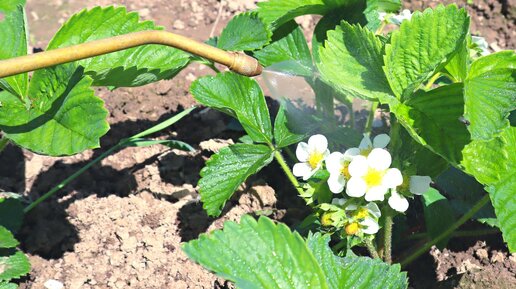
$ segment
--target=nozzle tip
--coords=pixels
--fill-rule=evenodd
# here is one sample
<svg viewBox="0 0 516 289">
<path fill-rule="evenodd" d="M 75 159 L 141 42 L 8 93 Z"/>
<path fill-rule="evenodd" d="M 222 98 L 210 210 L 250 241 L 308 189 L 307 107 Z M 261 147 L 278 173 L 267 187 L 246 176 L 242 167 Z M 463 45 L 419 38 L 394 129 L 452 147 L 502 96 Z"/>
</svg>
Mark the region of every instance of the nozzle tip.
<svg viewBox="0 0 516 289">
<path fill-rule="evenodd" d="M 263 68 L 261 64 L 256 59 L 245 54 L 240 52 L 233 52 L 234 58 L 233 64 L 229 68 L 233 71 L 242 75 L 251 77 L 259 75 L 263 72 Z"/>
</svg>

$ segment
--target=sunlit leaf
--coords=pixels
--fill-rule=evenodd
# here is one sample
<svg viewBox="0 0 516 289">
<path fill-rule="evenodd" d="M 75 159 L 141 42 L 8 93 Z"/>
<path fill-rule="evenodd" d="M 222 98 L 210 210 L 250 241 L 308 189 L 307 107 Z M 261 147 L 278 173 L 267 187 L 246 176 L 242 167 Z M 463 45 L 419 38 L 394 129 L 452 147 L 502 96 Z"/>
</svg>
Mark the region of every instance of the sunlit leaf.
<svg viewBox="0 0 516 289">
<path fill-rule="evenodd" d="M 28 108 L 17 98 L 6 92 L 0 92 L 0 100 L 2 104 L 0 108 L 0 129 L 5 133 L 6 137 L 23 147 L 38 153 L 56 156 L 61 155 L 71 155 L 92 148 L 99 147 L 99 138 L 110 129 L 106 120 L 108 113 L 102 100 L 94 95 L 91 87 L 92 79 L 83 75 L 82 69 L 76 69 L 75 65 L 70 64 L 58 66 L 50 69 L 41 70 L 33 76 L 29 90 L 29 95 L 32 100 L 32 107 Z"/>
<path fill-rule="evenodd" d="M 307 241 L 308 246 L 323 270 L 330 289 L 348 289 L 357 288 L 380 289 L 398 289 L 407 288 L 408 284 L 406 273 L 400 271 L 400 265 L 394 265 L 391 266 L 377 259 L 373 259 L 366 257 L 362 257 L 352 256 L 344 258 L 336 256 L 328 245 L 331 236 L 318 234 L 310 234 Z"/>
<path fill-rule="evenodd" d="M 258 51 L 254 52 L 253 56 L 257 58 L 261 64 L 269 70 L 277 71 L 283 73 L 301 76 L 313 76 L 313 66 L 311 54 L 302 30 L 295 22 L 291 22 L 284 25 L 274 33 L 274 37 L 282 37 L 276 40 L 271 44 Z"/>
<path fill-rule="evenodd" d="M 29 273 L 31 268 L 30 263 L 27 257 L 20 251 L 17 251 L 13 254 L 4 256 L 0 255 L 0 280 L 9 281 L 9 280 L 21 277 Z"/>
<path fill-rule="evenodd" d="M 370 31 L 357 25 L 351 25 L 346 22 L 342 22 L 335 30 L 328 32 L 328 39 L 319 52 L 320 62 L 316 62 L 323 79 L 345 95 L 350 95 L 364 99 L 369 99 L 373 100 L 389 98 L 392 94 L 385 76 L 382 70 L 383 62 L 382 53 L 383 45 L 379 39 Z"/>
<path fill-rule="evenodd" d="M 206 166 L 200 171 L 201 178 L 199 181 L 201 200 L 203 203 L 203 207 L 209 215 L 214 216 L 220 215 L 225 203 L 248 177 L 256 173 L 272 161 L 273 153 L 269 147 L 263 145 L 241 144 L 237 144 L 224 148 L 214 155 L 206 162 Z"/>
<path fill-rule="evenodd" d="M 240 51 L 253 51 L 261 48 L 270 42 L 272 33 L 268 29 L 266 25 L 259 19 L 257 13 L 244 13 L 236 16 L 227 24 L 217 42 L 218 47 L 225 50 Z"/>
<path fill-rule="evenodd" d="M 77 62 L 85 68 L 85 72 L 93 78 L 93 85 L 100 86 L 124 87 L 140 86 L 163 79 L 171 78 L 181 71 L 190 61 L 190 55 L 180 50 L 162 45 L 146 45 L 135 48 L 82 60 Z M 149 30 L 163 30 L 149 21 L 140 22 L 138 14 L 134 12 L 128 13 L 125 7 L 119 7 L 96 7 L 90 10 L 84 10 L 71 17 L 60 29 L 48 45 L 48 50 L 69 46 L 86 42 L 134 32 Z"/>
<path fill-rule="evenodd" d="M 433 9 L 428 9 L 423 12 L 415 12 L 410 21 L 404 21 L 401 25 L 399 30 L 393 32 L 390 43 L 385 47 L 385 73 L 393 91 L 398 98 L 404 98 L 411 95 L 419 86 L 447 63 L 457 52 L 469 32 L 469 17 L 464 9 L 458 9 L 456 5 L 444 6 L 440 5 Z"/>
<path fill-rule="evenodd" d="M 26 0 L 2 0 L 0 4 L 0 60 L 26 55 L 28 51 L 27 38 L 28 33 L 24 8 Z M 18 75 L 0 79 L 0 88 L 5 90 L 18 97 L 21 99 L 25 99 L 27 95 L 28 79 L 28 73 L 23 73 Z"/>
<path fill-rule="evenodd" d="M 480 58 L 472 63 L 470 71 L 465 83 L 465 117 L 470 123 L 468 128 L 473 139 L 479 139 L 488 140 L 497 135 L 510 125 L 508 118 L 510 112 L 516 109 L 516 53 L 513 51 L 504 51 Z"/>
<path fill-rule="evenodd" d="M 298 233 L 291 232 L 289 228 L 282 224 L 277 225 L 267 218 L 262 216 L 257 222 L 252 217 L 243 216 L 239 224 L 232 222 L 226 222 L 223 230 L 218 230 L 208 235 L 202 234 L 199 239 L 187 243 L 182 247 L 189 257 L 224 278 L 236 283 L 237 288 L 248 289 L 275 289 L 279 288 L 288 289 L 309 288 L 328 289 L 324 274 L 303 239 Z"/>
<path fill-rule="evenodd" d="M 192 94 L 196 100 L 202 104 L 222 111 L 232 116 L 237 118 L 251 138 L 256 142 L 267 143 L 272 143 L 272 126 L 269 113 L 262 90 L 255 80 L 233 73 L 223 73 L 213 77 L 211 76 L 201 78 L 195 81 L 190 88 Z"/>
</svg>

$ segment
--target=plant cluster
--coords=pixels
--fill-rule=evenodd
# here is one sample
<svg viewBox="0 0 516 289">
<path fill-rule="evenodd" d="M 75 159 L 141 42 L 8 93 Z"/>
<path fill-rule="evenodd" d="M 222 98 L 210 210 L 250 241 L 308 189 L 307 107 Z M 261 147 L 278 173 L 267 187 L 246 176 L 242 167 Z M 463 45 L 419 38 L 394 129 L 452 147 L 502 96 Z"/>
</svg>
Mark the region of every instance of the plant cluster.
<svg viewBox="0 0 516 289">
<path fill-rule="evenodd" d="M 112 88 L 138 86 L 173 77 L 192 62 L 206 64 L 217 74 L 200 78 L 191 85 L 191 93 L 200 104 L 223 112 L 237 119 L 246 135 L 237 143 L 221 150 L 210 158 L 200 173 L 200 195 L 203 207 L 210 216 L 219 216 L 227 202 L 242 183 L 275 160 L 299 195 L 314 210 L 295 231 L 264 216 L 256 220 L 246 215 L 239 223 L 227 222 L 224 228 L 184 244 L 183 249 L 194 260 L 242 288 L 406 288 L 409 281 L 401 269 L 435 244 L 443 246 L 458 227 L 471 219 L 500 229 L 510 251 L 516 250 L 516 197 L 516 146 L 515 111 L 516 105 L 516 55 L 513 50 L 489 54 L 482 50 L 482 43 L 470 35 L 468 13 L 454 5 L 440 6 L 420 12 L 397 14 L 401 6 L 400 0 L 272 0 L 259 3 L 258 10 L 234 16 L 219 36 L 206 42 L 224 50 L 242 51 L 256 58 L 269 71 L 303 77 L 316 93 L 316 111 L 310 115 L 287 100 L 282 100 L 279 111 L 272 121 L 263 91 L 256 80 L 230 72 L 220 72 L 213 62 L 170 47 L 150 45 L 39 70 L 30 77 L 27 73 L 0 79 L 0 128 L 2 132 L 2 148 L 9 141 L 37 153 L 49 155 L 70 155 L 99 146 L 99 139 L 109 128 L 103 101 L 94 95 L 93 85 Z M 49 50 L 137 31 L 163 29 L 150 22 L 140 22 L 137 13 L 129 13 L 122 7 L 98 7 L 73 15 L 50 41 Z M 16 288 L 6 283 L 29 272 L 28 263 L 10 232 L 18 229 L 5 223 L 16 220 L 19 224 L 23 215 L 89 168 L 91 163 L 25 208 L 18 197 L 0 195 L 0 213 L 17 211 L 0 220 L 0 288 Z M 0 24 L 0 60 L 27 54 L 27 30 L 23 0 L 8 0 L 0 2 L 0 12 L 4 17 Z M 415 195 L 421 195 L 428 241 L 422 246 L 410 249 L 404 258 L 393 258 L 400 264 L 392 265 L 391 244 L 400 245 L 392 224 L 408 225 L 409 205 Z M 163 124 L 124 140 L 101 156 L 94 163 L 122 147 L 161 144 L 187 150 L 192 147 L 174 140 L 156 141 L 144 138 L 178 121 L 192 110 L 190 109 Z M 295 18 L 307 14 L 323 15 L 313 33 L 311 50 Z M 372 113 L 364 128 L 357 128 L 351 104 L 356 99 L 370 101 Z M 373 115 L 378 108 L 390 115 L 388 133 L 373 130 Z M 339 121 L 335 115 L 335 101 L 348 107 L 348 121 Z M 353 246 L 366 246 L 373 258 L 354 255 Z M 383 33 L 386 24 L 398 25 L 392 32 Z M 292 162 L 283 158 L 284 151 L 291 156 Z"/>
</svg>

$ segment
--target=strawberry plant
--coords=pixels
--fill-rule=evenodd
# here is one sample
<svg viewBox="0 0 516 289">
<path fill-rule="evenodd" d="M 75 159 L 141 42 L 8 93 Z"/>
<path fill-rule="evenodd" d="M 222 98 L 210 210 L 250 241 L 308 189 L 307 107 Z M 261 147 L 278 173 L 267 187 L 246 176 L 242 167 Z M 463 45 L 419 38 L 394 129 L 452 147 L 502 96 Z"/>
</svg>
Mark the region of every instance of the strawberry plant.
<svg viewBox="0 0 516 289">
<path fill-rule="evenodd" d="M 210 45 L 191 43 L 188 39 L 174 36 L 172 41 L 151 22 L 140 22 L 136 13 L 129 13 L 122 7 L 93 8 L 72 16 L 55 35 L 45 53 L 27 56 L 27 30 L 23 0 L 8 0 L 1 3 L 0 39 L 5 43 L 0 51 L 0 68 L 0 112 L 1 148 L 9 141 L 37 153 L 56 156 L 73 154 L 99 146 L 99 139 L 109 128 L 103 101 L 94 95 L 94 85 L 112 88 L 139 86 L 175 76 L 191 62 L 199 62 L 213 69 L 217 75 L 199 78 L 191 85 L 191 92 L 198 102 L 236 118 L 247 135 L 242 141 L 221 150 L 210 158 L 200 173 L 200 195 L 203 207 L 210 216 L 220 216 L 225 204 L 244 181 L 275 160 L 279 164 L 285 176 L 313 212 L 295 231 L 266 217 L 255 219 L 245 215 L 239 223 L 227 222 L 224 228 L 184 244 L 183 249 L 192 259 L 242 288 L 408 288 L 408 279 L 401 269 L 433 246 L 445 246 L 452 233 L 470 219 L 499 228 L 510 251 L 516 250 L 515 210 L 516 132 L 514 128 L 516 55 L 513 50 L 490 54 L 479 51 L 470 34 L 468 13 L 455 5 L 441 6 L 421 12 L 396 14 L 402 5 L 396 0 L 273 0 L 260 2 L 258 10 L 241 14 L 231 20 L 220 36 L 206 41 Z M 273 122 L 263 92 L 256 80 L 233 72 L 221 72 L 214 64 L 220 62 L 245 75 L 260 74 L 261 65 L 242 68 L 238 61 L 254 56 L 268 71 L 303 77 L 315 92 L 316 113 L 308 114 L 284 99 Z M 9 230 L 15 231 L 20 221 L 11 216 L 0 219 L 0 288 L 11 288 L 8 282 L 27 273 L 29 269 L 27 259 L 15 248 L 18 244 Z M 403 249 L 404 256 L 392 256 L 393 241 L 397 247 L 394 223 L 407 223 L 410 205 L 419 198 L 422 204 L 428 241 L 421 246 Z M 364 128 L 358 127 L 351 112 L 349 122 L 337 121 L 334 102 L 340 102 L 353 112 L 351 105 L 355 98 L 371 102 L 371 114 Z M 94 162 L 123 147 L 161 144 L 188 149 L 186 144 L 173 141 L 152 141 L 142 138 L 179 120 L 189 110 L 164 124 L 122 141 Z M 294 18 L 306 14 L 323 15 L 313 32 L 311 49 Z M 388 134 L 373 130 L 373 117 L 377 107 L 390 114 Z M 23 216 L 19 199 L 1 196 L 0 214 L 14 210 Z M 28 211 L 58 190 L 89 167 L 88 165 L 23 210 Z M 356 247 L 365 247 L 372 258 L 356 255 Z M 165 44 L 192 51 L 195 55 L 171 47 L 140 44 Z M 392 32 L 384 33 L 386 24 L 398 26 Z M 30 78 L 26 72 L 38 68 Z M 282 157 L 285 151 L 293 160 Z"/>
<path fill-rule="evenodd" d="M 191 91 L 198 102 L 236 117 L 252 141 L 233 145 L 212 156 L 201 173 L 200 192 L 203 206 L 209 215 L 220 216 L 225 203 L 244 180 L 276 159 L 299 194 L 314 211 L 303 223 L 301 231 L 319 232 L 309 236 L 305 244 L 285 240 L 300 236 L 262 216 L 257 222 L 248 218 L 242 219 L 240 225 L 228 221 L 223 230 L 206 235 L 185 245 L 184 249 L 193 259 L 243 288 L 301 288 L 300 284 L 313 288 L 376 287 L 367 276 L 374 276 L 382 287 L 406 288 L 406 279 L 397 266 L 381 268 L 397 272 L 383 281 L 373 265 L 363 270 L 363 278 L 338 278 L 350 273 L 347 262 L 368 266 L 365 260 L 349 251 L 356 246 L 365 246 L 373 258 L 407 265 L 434 245 L 444 247 L 451 234 L 471 218 L 500 229 L 511 253 L 516 247 L 514 184 L 515 131 L 511 113 L 516 109 L 515 54 L 512 50 L 489 54 L 478 52 L 470 37 L 468 13 L 455 5 L 441 6 L 423 12 L 392 14 L 400 8 L 398 1 L 276 1 L 259 2 L 258 16 L 272 33 L 271 43 L 250 52 L 267 70 L 304 77 L 316 92 L 316 115 L 304 114 L 284 99 L 273 125 L 261 90 L 256 81 L 231 73 L 201 78 L 192 84 Z M 429 241 L 418 247 L 408 249 L 402 257 L 392 256 L 393 223 L 407 212 L 411 200 L 421 198 Z M 354 129 L 355 122 L 335 123 L 333 99 L 349 105 L 354 98 L 371 101 L 373 114 L 378 106 L 390 114 L 390 134 L 379 134 L 372 131 L 372 115 L 367 123 L 363 139 Z M 306 14 L 323 14 L 313 34 L 311 53 L 302 32 L 292 18 Z M 330 235 L 335 253 L 347 256 L 337 264 L 319 258 L 321 253 L 311 246 L 315 237 L 328 250 Z M 289 165 L 281 153 L 297 142 L 294 165 Z M 398 25 L 399 29 L 383 34 L 386 23 Z M 441 183 L 457 190 L 446 195 L 440 188 Z M 223 33 L 238 34 L 231 22 Z M 463 187 L 477 187 L 476 192 L 465 192 Z"/>
</svg>

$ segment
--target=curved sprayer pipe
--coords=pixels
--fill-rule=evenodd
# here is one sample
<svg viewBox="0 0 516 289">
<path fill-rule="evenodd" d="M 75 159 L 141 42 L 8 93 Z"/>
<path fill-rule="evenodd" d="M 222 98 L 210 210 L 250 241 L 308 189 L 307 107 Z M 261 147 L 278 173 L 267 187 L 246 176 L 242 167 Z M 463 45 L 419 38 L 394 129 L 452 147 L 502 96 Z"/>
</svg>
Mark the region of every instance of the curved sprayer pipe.
<svg viewBox="0 0 516 289">
<path fill-rule="evenodd" d="M 0 61 L 0 78 L 6 77 L 35 70 L 106 54 L 148 44 L 157 44 L 169 46 L 177 48 L 227 66 L 231 70 L 237 73 L 248 76 L 255 76 L 261 74 L 263 68 L 256 59 L 242 53 L 225 51 L 180 35 L 163 31 L 141 31 L 76 45 L 9 59 Z"/>
</svg>

